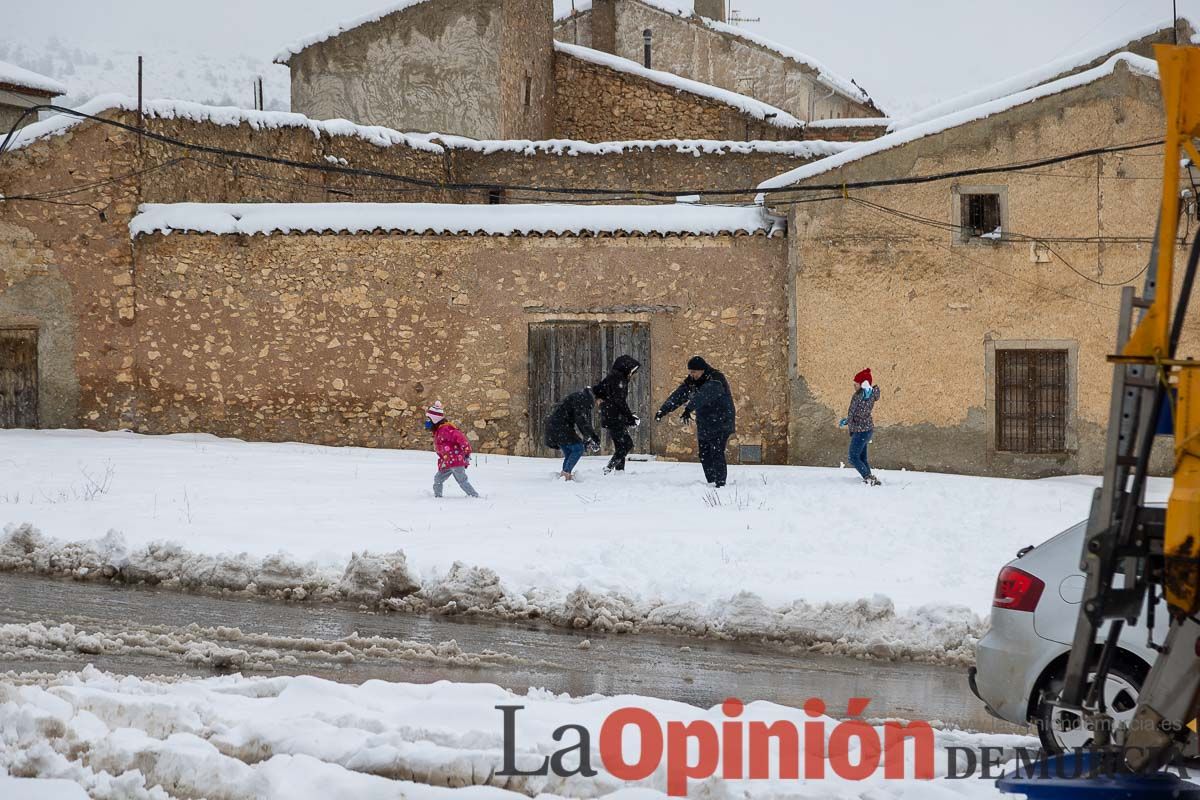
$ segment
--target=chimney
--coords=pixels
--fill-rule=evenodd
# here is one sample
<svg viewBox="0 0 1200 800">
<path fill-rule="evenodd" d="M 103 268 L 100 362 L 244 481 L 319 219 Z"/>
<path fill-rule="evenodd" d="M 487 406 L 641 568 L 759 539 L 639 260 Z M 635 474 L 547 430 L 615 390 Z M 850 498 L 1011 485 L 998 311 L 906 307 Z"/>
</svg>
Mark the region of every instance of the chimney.
<svg viewBox="0 0 1200 800">
<path fill-rule="evenodd" d="M 726 0 L 694 0 L 694 8 L 697 15 L 721 22 L 726 22 Z"/>
<path fill-rule="evenodd" d="M 591 47 L 597 50 L 616 55 L 616 0 L 593 0 L 591 16 Z"/>
</svg>

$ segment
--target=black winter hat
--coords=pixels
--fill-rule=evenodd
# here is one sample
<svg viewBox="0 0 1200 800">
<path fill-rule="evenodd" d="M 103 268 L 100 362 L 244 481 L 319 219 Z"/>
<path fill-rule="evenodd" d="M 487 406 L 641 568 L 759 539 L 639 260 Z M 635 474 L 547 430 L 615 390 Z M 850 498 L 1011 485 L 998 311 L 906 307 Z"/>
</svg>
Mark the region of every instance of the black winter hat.
<svg viewBox="0 0 1200 800">
<path fill-rule="evenodd" d="M 700 356 L 694 356 L 688 361 L 687 368 L 689 370 L 700 370 L 705 371 L 710 368 L 704 358 Z"/>
</svg>

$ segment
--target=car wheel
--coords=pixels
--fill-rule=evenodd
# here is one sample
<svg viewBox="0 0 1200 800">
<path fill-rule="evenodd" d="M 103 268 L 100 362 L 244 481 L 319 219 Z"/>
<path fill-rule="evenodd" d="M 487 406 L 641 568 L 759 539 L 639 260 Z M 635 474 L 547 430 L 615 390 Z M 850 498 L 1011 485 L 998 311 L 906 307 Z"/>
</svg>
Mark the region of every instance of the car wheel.
<svg viewBox="0 0 1200 800">
<path fill-rule="evenodd" d="M 1050 754 L 1091 747 L 1094 734 L 1084 725 L 1081 713 L 1077 710 L 1060 707 L 1057 702 L 1063 683 L 1062 676 L 1056 676 L 1044 690 L 1037 711 L 1037 730 L 1044 750 Z M 1104 704 L 1118 729 L 1128 727 L 1136 711 L 1138 697 L 1144 677 L 1144 671 L 1118 663 L 1110 668 L 1103 691 Z"/>
</svg>

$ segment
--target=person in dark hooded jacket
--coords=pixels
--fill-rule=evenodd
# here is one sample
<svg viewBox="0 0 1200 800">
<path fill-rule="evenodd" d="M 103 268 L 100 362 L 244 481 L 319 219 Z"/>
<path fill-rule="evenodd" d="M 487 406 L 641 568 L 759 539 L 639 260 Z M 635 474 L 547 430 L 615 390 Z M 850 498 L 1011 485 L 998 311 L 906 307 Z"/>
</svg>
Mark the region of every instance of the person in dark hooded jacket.
<svg viewBox="0 0 1200 800">
<path fill-rule="evenodd" d="M 634 445 L 627 428 L 639 426 L 640 420 L 628 407 L 628 393 L 630 380 L 640 367 L 640 363 L 629 355 L 622 355 L 615 360 L 608 375 L 593 388 L 594 395 L 600 402 L 600 426 L 608 431 L 614 447 L 614 453 L 604 471 L 605 475 L 615 471 L 624 471 L 627 457 Z"/>
<path fill-rule="evenodd" d="M 726 445 L 736 428 L 736 412 L 732 395 L 727 379 L 721 372 L 713 368 L 700 356 L 694 356 L 688 363 L 688 376 L 663 404 L 654 417 L 659 420 L 680 406 L 686 404 L 681 420 L 686 424 L 694 418 L 696 423 L 699 455 L 706 480 L 719 488 L 725 485 L 727 478 Z"/>
<path fill-rule="evenodd" d="M 544 438 L 547 447 L 559 449 L 565 454 L 561 476 L 565 480 L 574 480 L 573 472 L 585 449 L 594 453 L 600 451 L 599 438 L 592 426 L 592 411 L 598 401 L 592 388 L 588 387 L 573 393 L 559 403 L 546 420 Z"/>
</svg>

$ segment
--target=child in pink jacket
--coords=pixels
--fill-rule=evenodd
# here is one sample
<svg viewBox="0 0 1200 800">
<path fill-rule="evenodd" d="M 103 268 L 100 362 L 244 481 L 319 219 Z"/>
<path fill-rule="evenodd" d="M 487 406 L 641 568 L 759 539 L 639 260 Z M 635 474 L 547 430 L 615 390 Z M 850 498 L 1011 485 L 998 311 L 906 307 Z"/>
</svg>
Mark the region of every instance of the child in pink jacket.
<svg viewBox="0 0 1200 800">
<path fill-rule="evenodd" d="M 436 401 L 426 412 L 426 428 L 432 432 L 438 460 L 438 470 L 434 476 L 433 491 L 435 497 L 442 497 L 444 483 L 452 475 L 460 487 L 468 496 L 477 498 L 479 495 L 469 482 L 466 472 L 471 454 L 471 446 L 465 435 L 457 428 L 445 420 L 445 414 L 441 401 Z"/>
</svg>

